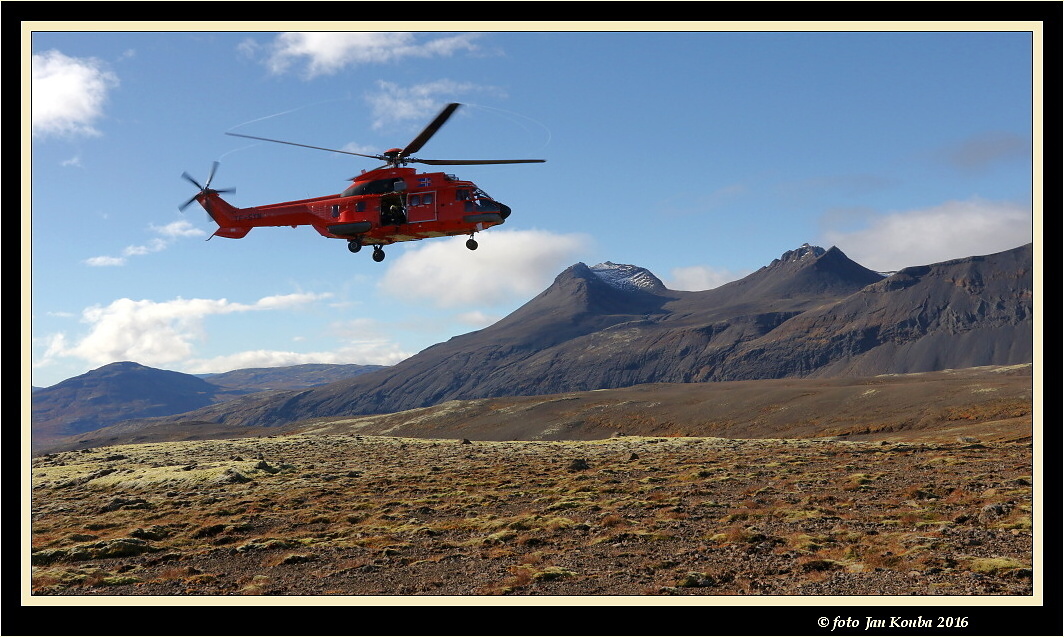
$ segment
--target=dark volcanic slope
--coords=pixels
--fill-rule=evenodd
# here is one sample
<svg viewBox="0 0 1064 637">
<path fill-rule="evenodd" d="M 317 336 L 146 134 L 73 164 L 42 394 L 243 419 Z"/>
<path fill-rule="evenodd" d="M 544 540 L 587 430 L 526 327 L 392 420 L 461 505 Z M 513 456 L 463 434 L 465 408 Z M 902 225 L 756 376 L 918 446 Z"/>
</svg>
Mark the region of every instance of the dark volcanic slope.
<svg viewBox="0 0 1064 637">
<path fill-rule="evenodd" d="M 311 391 L 285 402 L 285 419 L 336 415 L 385 413 L 435 404 L 446 400 L 590 390 L 660 382 L 696 382 L 807 376 L 856 354 L 889 344 L 889 366 L 875 367 L 875 355 L 868 355 L 862 374 L 925 369 L 913 361 L 899 360 L 904 353 L 925 358 L 931 355 L 914 348 L 905 349 L 892 339 L 914 335 L 898 331 L 897 318 L 915 302 L 936 315 L 926 323 L 936 348 L 947 349 L 980 337 L 1003 342 L 1022 329 L 1030 330 L 1030 298 L 1030 248 L 1020 249 L 1009 257 L 978 258 L 925 267 L 926 274 L 909 285 L 910 270 L 887 279 L 849 260 L 840 250 L 802 246 L 742 280 L 705 292 L 680 292 L 657 288 L 635 291 L 613 286 L 582 263 L 565 270 L 547 290 L 511 315 L 489 328 L 449 340 L 386 370 Z M 980 295 L 986 296 L 984 303 L 1013 313 L 1014 324 L 989 326 L 981 337 L 942 330 L 955 327 L 945 315 L 956 304 L 978 304 Z M 866 321 L 859 334 L 877 334 L 875 338 L 852 339 L 848 350 L 821 332 L 783 328 L 807 314 L 836 329 L 853 329 L 849 315 Z M 1005 266 L 1014 278 L 990 289 L 957 287 L 955 271 L 968 266 L 970 279 L 995 280 L 999 277 L 989 269 Z M 967 356 L 970 365 L 1031 362 L 1030 348 L 1021 345 L 1008 356 L 989 357 Z M 262 426 L 279 420 L 274 413 L 235 421 Z M 869 289 L 879 305 L 863 311 L 856 304 Z M 880 304 L 905 303 L 905 308 L 892 313 L 878 311 Z M 889 294 L 897 289 L 908 289 L 905 296 Z M 945 290 L 958 297 L 942 298 Z"/>
<path fill-rule="evenodd" d="M 904 373 L 1031 362 L 1034 354 L 1032 244 L 1011 251 L 907 268 L 832 305 L 807 312 L 780 326 L 770 337 L 748 345 L 730 363 L 730 378 L 764 378 L 767 372 L 773 376 L 854 376 L 889 373 Z"/>
<path fill-rule="evenodd" d="M 131 362 L 119 362 L 107 365 L 87 373 L 34 392 L 32 404 L 32 425 L 34 444 L 53 438 L 92 430 L 127 419 L 169 415 L 194 410 L 213 403 L 228 391 L 192 375 L 151 368 Z"/>
<path fill-rule="evenodd" d="M 36 390 L 32 397 L 32 445 L 35 450 L 51 446 L 60 438 L 91 431 L 125 421 L 161 417 L 204 409 L 225 401 L 247 399 L 249 395 L 274 390 L 311 387 L 373 371 L 381 366 L 313 364 L 274 368 L 252 368 L 201 377 L 183 373 L 152 368 L 132 362 L 120 362 L 107 365 L 49 387 Z M 261 404 L 263 398 L 259 395 L 254 401 Z"/>
<path fill-rule="evenodd" d="M 326 387 L 300 398 L 308 414 L 379 413 L 431 405 L 445 400 L 514 395 L 531 395 L 621 387 L 650 382 L 683 382 L 709 380 L 704 369 L 739 342 L 766 333 L 801 312 L 852 293 L 883 277 L 850 261 L 838 249 L 824 250 L 808 247 L 789 253 L 751 276 L 718 289 L 697 293 L 673 291 L 657 286 L 635 290 L 610 284 L 582 263 L 563 271 L 549 288 L 503 320 L 483 330 L 451 339 L 387 370 L 345 383 Z"/>
<path fill-rule="evenodd" d="M 292 433 L 349 434 L 504 441 L 517 440 L 595 440 L 622 434 L 630 436 L 707 436 L 727 438 L 808 438 L 844 436 L 851 440 L 948 441 L 971 437 L 983 440 L 1029 440 L 1033 427 L 1033 370 L 1030 364 L 912 374 L 886 375 L 868 378 L 810 378 L 683 384 L 650 384 L 624 388 L 534 396 L 449 401 L 434 406 L 381 415 L 321 418 L 266 428 L 239 427 L 202 420 L 129 421 L 67 439 L 46 450 L 50 452 L 108 445 L 267 436 Z"/>
<path fill-rule="evenodd" d="M 548 289 L 506 318 L 485 329 L 450 339 L 394 366 L 356 378 L 260 401 L 245 400 L 186 415 L 183 420 L 242 426 L 277 426 L 310 418 L 389 413 L 461 399 L 552 394 L 658 383 L 679 383 L 914 372 L 974 366 L 1031 363 L 1033 359 L 1032 245 L 993 255 L 908 268 L 886 278 L 851 261 L 838 248 L 823 249 L 805 245 L 741 280 L 704 292 L 674 292 L 659 285 L 627 286 L 581 263 L 562 272 Z"/>
<path fill-rule="evenodd" d="M 262 368 L 248 368 L 208 375 L 204 378 L 214 384 L 225 388 L 255 391 L 299 389 L 323 385 L 378 370 L 384 367 L 380 365 L 334 364 L 304 364 L 291 366 Z"/>
</svg>

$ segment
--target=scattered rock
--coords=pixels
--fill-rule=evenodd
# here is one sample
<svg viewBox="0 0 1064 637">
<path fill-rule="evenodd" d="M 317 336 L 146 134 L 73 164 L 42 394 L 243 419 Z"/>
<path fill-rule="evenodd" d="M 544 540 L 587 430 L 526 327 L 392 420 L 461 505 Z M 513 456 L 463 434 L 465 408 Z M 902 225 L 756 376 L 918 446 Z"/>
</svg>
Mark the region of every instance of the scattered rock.
<svg viewBox="0 0 1064 637">
<path fill-rule="evenodd" d="M 215 524 L 201 527 L 191 534 L 191 537 L 196 538 L 212 537 L 222 532 L 226 528 L 224 524 Z"/>
<path fill-rule="evenodd" d="M 999 503 L 994 503 L 982 507 L 978 515 L 978 519 L 983 522 L 990 522 L 998 519 L 1008 514 L 1010 510 L 1009 506 Z"/>
<path fill-rule="evenodd" d="M 171 532 L 168 528 L 157 525 L 152 525 L 146 529 L 142 528 L 138 528 L 130 533 L 131 537 L 146 540 L 161 540 L 170 536 Z"/>
<path fill-rule="evenodd" d="M 281 560 L 280 564 L 297 564 L 310 562 L 316 559 L 314 555 L 310 554 L 290 554 Z"/>
<path fill-rule="evenodd" d="M 116 538 L 79 546 L 68 549 L 51 549 L 34 552 L 31 557 L 31 563 L 35 565 L 49 564 L 60 561 L 82 561 L 133 556 L 155 550 L 150 544 L 143 540 L 134 538 Z"/>
<path fill-rule="evenodd" d="M 586 459 L 580 458 L 571 461 L 571 462 L 568 466 L 568 471 L 580 471 L 590 469 L 590 466 Z"/>
<path fill-rule="evenodd" d="M 118 497 L 100 509 L 101 512 L 107 512 L 122 509 L 146 509 L 151 507 L 150 503 L 146 500 L 142 498 L 135 498 L 129 499 Z"/>
<path fill-rule="evenodd" d="M 214 484 L 229 484 L 246 483 L 251 481 L 251 479 L 232 468 L 227 468 L 222 474 L 214 480 Z"/>
<path fill-rule="evenodd" d="M 677 582 L 676 586 L 681 588 L 696 587 L 709 587 L 715 584 L 714 579 L 704 573 L 698 572 L 689 572 Z"/>
<path fill-rule="evenodd" d="M 261 460 L 253 466 L 255 469 L 264 471 L 268 473 L 278 473 L 279 469 L 271 465 L 264 460 Z"/>
</svg>

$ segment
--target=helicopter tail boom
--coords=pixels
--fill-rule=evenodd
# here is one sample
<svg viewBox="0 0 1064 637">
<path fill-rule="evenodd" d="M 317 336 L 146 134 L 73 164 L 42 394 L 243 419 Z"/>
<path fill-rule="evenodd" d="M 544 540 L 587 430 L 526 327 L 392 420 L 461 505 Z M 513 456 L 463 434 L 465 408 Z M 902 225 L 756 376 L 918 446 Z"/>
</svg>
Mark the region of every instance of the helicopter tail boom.
<svg viewBox="0 0 1064 637">
<path fill-rule="evenodd" d="M 220 227 L 211 235 L 235 239 L 242 238 L 248 234 L 254 225 L 242 222 L 240 209 L 233 206 L 224 200 L 215 192 L 207 192 L 199 194 L 195 199 Z"/>
</svg>

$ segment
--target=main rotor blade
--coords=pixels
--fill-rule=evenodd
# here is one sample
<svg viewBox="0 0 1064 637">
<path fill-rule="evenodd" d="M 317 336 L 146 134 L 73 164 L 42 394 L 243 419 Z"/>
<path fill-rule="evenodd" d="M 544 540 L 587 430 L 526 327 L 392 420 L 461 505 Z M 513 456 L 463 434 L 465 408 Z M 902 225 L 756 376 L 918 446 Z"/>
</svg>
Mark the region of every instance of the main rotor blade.
<svg viewBox="0 0 1064 637">
<path fill-rule="evenodd" d="M 291 145 L 331 152 L 346 154 L 383 160 L 385 157 L 381 155 L 372 155 L 335 149 L 314 146 L 285 141 L 266 138 L 247 135 L 229 132 L 226 135 L 234 136 L 258 140 Z"/>
<path fill-rule="evenodd" d="M 461 104 L 457 103 L 449 103 L 423 131 L 403 149 L 402 154 L 404 157 L 419 150 L 439 129 L 451 116 Z"/>
<path fill-rule="evenodd" d="M 473 165 L 496 164 L 533 163 L 542 163 L 547 160 L 541 159 L 515 159 L 493 160 L 437 160 L 408 158 L 406 161 L 413 163 L 420 163 L 430 165 Z"/>
</svg>

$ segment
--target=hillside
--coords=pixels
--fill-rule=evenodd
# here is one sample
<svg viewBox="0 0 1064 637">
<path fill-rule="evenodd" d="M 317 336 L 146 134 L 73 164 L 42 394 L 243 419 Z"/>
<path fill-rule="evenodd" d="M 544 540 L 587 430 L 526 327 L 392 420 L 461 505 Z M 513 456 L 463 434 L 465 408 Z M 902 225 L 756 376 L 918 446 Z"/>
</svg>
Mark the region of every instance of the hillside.
<svg viewBox="0 0 1064 637">
<path fill-rule="evenodd" d="M 883 441 L 907 440 L 949 441 L 965 437 L 1004 441 L 1029 440 L 1033 429 L 1033 370 L 1030 364 L 860 378 L 786 379 L 689 384 L 651 384 L 624 388 L 535 396 L 448 401 L 439 405 L 382 415 L 317 418 L 265 427 L 235 426 L 188 418 L 129 421 L 70 438 L 48 449 L 52 451 L 121 444 L 267 436 L 295 433 L 384 435 L 426 438 L 488 440 L 593 440 L 620 436 L 705 436 L 735 438 L 811 438 L 840 437 L 852 440 Z"/>
<path fill-rule="evenodd" d="M 222 373 L 208 374 L 201 376 L 211 383 L 225 388 L 257 391 L 298 389 L 323 385 L 383 369 L 382 365 L 334 364 L 303 364 L 288 366 L 261 368 L 245 368 Z"/>
<path fill-rule="evenodd" d="M 245 392 L 220 387 L 207 381 L 187 374 L 151 368 L 131 362 L 118 362 L 109 364 L 85 374 L 33 392 L 32 400 L 32 425 L 34 438 L 42 441 L 92 430 L 127 419 L 169 415 L 193 410 Z"/>
<path fill-rule="evenodd" d="M 106 368 L 34 393 L 34 450 L 58 446 L 60 438 L 109 427 L 108 431 L 81 437 L 79 441 L 201 438 L 322 419 L 402 412 L 452 402 L 504 397 L 553 395 L 656 384 L 692 384 L 690 392 L 703 392 L 699 384 L 751 380 L 860 378 L 978 367 L 1030 364 L 1034 359 L 1032 245 L 1004 252 L 906 268 L 887 278 L 850 260 L 839 250 L 802 245 L 745 278 L 708 291 L 688 292 L 669 290 L 651 272 L 633 265 L 576 263 L 558 275 L 553 284 L 510 315 L 484 329 L 449 339 L 391 367 L 307 366 L 269 370 L 242 370 L 201 379 L 164 373 L 149 383 L 143 366 Z"/>
<path fill-rule="evenodd" d="M 106 365 L 49 387 L 36 389 L 32 394 L 31 421 L 32 448 L 36 450 L 47 447 L 66 437 L 96 430 L 123 421 L 174 415 L 195 410 L 256 393 L 280 389 L 303 388 L 325 384 L 378 369 L 379 366 L 345 365 L 304 365 L 275 368 L 246 369 L 200 377 L 183 373 L 152 368 L 133 362 L 118 362 Z"/>
<path fill-rule="evenodd" d="M 493 326 L 443 342 L 391 367 L 359 377 L 258 402 L 231 403 L 188 414 L 186 420 L 221 423 L 234 427 L 273 426 L 313 418 L 389 413 L 439 404 L 450 400 L 551 394 L 648 384 L 914 373 L 973 366 L 1025 364 L 1033 362 L 1032 251 L 1030 245 L 1002 253 L 907 269 L 886 278 L 849 260 L 840 250 L 803 246 L 743 279 L 705 292 L 678 292 L 659 286 L 621 286 L 581 263 L 566 269 L 548 289 Z"/>
</svg>

